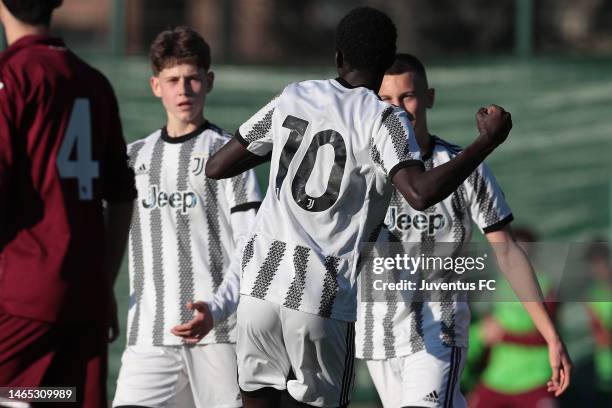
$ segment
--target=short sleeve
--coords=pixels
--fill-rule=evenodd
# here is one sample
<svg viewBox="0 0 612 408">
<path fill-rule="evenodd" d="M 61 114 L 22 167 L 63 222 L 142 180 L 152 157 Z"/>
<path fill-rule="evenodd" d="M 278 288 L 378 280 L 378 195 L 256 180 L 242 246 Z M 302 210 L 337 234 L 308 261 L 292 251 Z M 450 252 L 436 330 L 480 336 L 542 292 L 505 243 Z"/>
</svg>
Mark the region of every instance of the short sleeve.
<svg viewBox="0 0 612 408">
<path fill-rule="evenodd" d="M 423 166 L 420 157 L 420 150 L 415 138 L 414 131 L 406 113 L 399 108 L 390 106 L 382 112 L 370 142 L 370 158 L 385 175 L 392 178 L 397 171 L 404 167 L 415 165 Z"/>
<path fill-rule="evenodd" d="M 247 148 L 252 153 L 260 156 L 264 156 L 272 150 L 272 120 L 278 99 L 278 95 L 269 102 L 254 115 L 239 127 L 234 137 Z"/>
<path fill-rule="evenodd" d="M 133 200 L 136 196 L 135 182 L 133 169 L 129 168 L 126 144 L 123 135 L 121 122 L 119 114 L 117 101 L 111 88 L 110 115 L 108 126 L 108 140 L 104 162 L 102 177 L 103 189 L 103 198 L 109 202 L 118 201 L 128 201 Z"/>
<path fill-rule="evenodd" d="M 236 244 L 242 236 L 248 235 L 252 231 L 255 221 L 255 216 L 261 204 L 262 199 L 256 175 L 254 170 L 250 170 L 231 178 L 223 180 L 225 191 L 225 195 L 228 205 L 230 213 L 230 220 L 233 238 Z"/>
<path fill-rule="evenodd" d="M 230 213 L 234 213 L 251 209 L 258 209 L 262 200 L 261 194 L 255 171 L 251 169 L 234 177 L 223 181 L 225 184 L 225 191 L 226 197 L 230 211 Z"/>
<path fill-rule="evenodd" d="M 483 233 L 493 232 L 501 229 L 513 220 L 513 215 L 502 190 L 489 167 L 484 162 L 470 175 L 464 184 L 472 217 L 473 220 Z"/>
</svg>

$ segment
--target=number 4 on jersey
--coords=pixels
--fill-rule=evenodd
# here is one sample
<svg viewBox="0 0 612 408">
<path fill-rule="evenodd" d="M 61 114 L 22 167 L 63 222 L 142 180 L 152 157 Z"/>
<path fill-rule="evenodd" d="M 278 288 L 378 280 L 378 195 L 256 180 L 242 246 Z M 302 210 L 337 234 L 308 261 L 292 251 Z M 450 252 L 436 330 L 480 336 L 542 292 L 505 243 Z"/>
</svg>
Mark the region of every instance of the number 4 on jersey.
<svg viewBox="0 0 612 408">
<path fill-rule="evenodd" d="M 73 107 L 65 134 L 57 156 L 57 166 L 61 179 L 76 178 L 78 181 L 79 199 L 86 201 L 93 199 L 93 180 L 99 176 L 99 162 L 92 160 L 92 145 L 90 105 L 89 100 L 84 98 L 77 98 Z M 76 149 L 76 156 L 71 160 L 71 153 Z"/>
</svg>

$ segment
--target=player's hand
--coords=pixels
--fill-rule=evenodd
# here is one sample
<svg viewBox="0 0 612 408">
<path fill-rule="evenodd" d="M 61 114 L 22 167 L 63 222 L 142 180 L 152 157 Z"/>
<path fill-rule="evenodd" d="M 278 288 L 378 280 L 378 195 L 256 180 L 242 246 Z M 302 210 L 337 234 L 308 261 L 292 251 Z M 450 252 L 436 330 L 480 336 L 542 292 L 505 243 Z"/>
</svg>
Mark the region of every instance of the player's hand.
<svg viewBox="0 0 612 408">
<path fill-rule="evenodd" d="M 117 307 L 117 303 L 114 294 L 111 294 L 111 299 L 109 305 L 109 313 L 108 317 L 109 321 L 108 334 L 108 342 L 111 343 L 115 341 L 118 337 L 120 332 L 119 328 L 119 324 Z"/>
<path fill-rule="evenodd" d="M 512 121 L 511 114 L 498 105 L 490 105 L 487 107 L 481 107 L 477 113 L 476 116 L 477 127 L 480 133 L 480 137 L 484 139 L 488 146 L 495 148 L 496 147 L 505 141 L 512 127 Z"/>
<path fill-rule="evenodd" d="M 171 329 L 171 333 L 179 337 L 182 337 L 187 344 L 196 344 L 211 331 L 214 325 L 213 319 L 207 304 L 204 302 L 199 301 L 197 302 L 190 302 L 186 305 L 188 309 L 194 311 L 194 318 L 186 323 L 178 325 Z"/>
<path fill-rule="evenodd" d="M 569 387 L 572 365 L 571 361 L 565 346 L 562 341 L 558 340 L 548 344 L 549 358 L 552 371 L 552 375 L 551 380 L 547 382 L 547 391 L 554 393 L 555 397 L 559 396 Z"/>
</svg>

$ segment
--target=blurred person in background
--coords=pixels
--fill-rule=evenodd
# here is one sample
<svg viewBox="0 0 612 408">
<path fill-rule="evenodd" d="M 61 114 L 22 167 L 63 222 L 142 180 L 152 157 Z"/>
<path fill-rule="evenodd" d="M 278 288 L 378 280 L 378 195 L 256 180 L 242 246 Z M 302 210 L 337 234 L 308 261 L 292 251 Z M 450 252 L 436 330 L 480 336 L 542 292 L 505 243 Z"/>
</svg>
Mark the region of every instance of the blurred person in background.
<svg viewBox="0 0 612 408">
<path fill-rule="evenodd" d="M 593 281 L 589 290 L 589 297 L 591 301 L 587 303 L 586 307 L 590 321 L 595 344 L 594 355 L 594 377 L 595 399 L 600 406 L 612 403 L 612 302 L 606 301 L 612 298 L 612 270 L 609 244 L 601 240 L 593 240 L 587 250 L 585 256 L 587 267 Z"/>
<path fill-rule="evenodd" d="M 49 27 L 53 10 L 61 4 L 62 0 L 1 0 L 0 17 L 9 45 L 0 57 L 0 387 L 76 387 L 76 403 L 67 403 L 71 407 L 106 407 L 107 343 L 117 337 L 118 328 L 113 288 L 126 244 L 132 201 L 135 196 L 133 171 L 129 170 L 116 97 L 108 80 L 68 49 L 61 39 L 50 36 Z M 53 401 L 53 407 L 62 406 L 61 401 Z"/>
<path fill-rule="evenodd" d="M 518 300 L 514 302 L 500 301 L 494 303 L 491 313 L 472 325 L 470 332 L 470 347 L 468 355 L 468 365 L 472 364 L 484 357 L 485 365 L 479 376 L 479 381 L 475 389 L 469 396 L 469 407 L 474 408 L 529 408 L 554 407 L 558 406 L 557 401 L 547 390 L 547 383 L 551 375 L 551 369 L 549 364 L 547 344 L 523 306 Z M 536 255 L 534 243 L 538 240 L 532 229 L 518 227 L 512 231 L 517 242 L 533 262 Z M 550 279 L 544 274 L 535 272 L 546 300 L 553 298 Z M 512 296 L 512 290 L 506 281 L 497 288 L 505 300 Z M 558 304 L 551 302 L 545 302 L 551 317 L 555 318 Z"/>
</svg>

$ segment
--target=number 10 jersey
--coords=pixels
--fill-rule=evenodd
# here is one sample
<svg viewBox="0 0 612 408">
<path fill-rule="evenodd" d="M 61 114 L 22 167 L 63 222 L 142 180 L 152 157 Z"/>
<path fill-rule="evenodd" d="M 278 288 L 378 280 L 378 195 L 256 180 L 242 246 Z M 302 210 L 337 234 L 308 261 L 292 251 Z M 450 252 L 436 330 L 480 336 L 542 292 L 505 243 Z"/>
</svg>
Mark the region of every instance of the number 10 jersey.
<svg viewBox="0 0 612 408">
<path fill-rule="evenodd" d="M 421 165 L 419 149 L 406 113 L 380 100 L 374 92 L 363 87 L 352 87 L 341 79 L 300 82 L 288 85 L 283 91 L 240 127 L 235 137 L 257 156 L 272 153 L 268 191 L 260 209 L 253 233 L 244 246 L 242 260 L 241 294 L 262 299 L 294 309 L 340 320 L 352 321 L 356 319 L 356 286 L 358 257 L 361 242 L 367 241 L 383 221 L 392 191 L 391 178 L 401 168 L 412 165 Z"/>
</svg>

